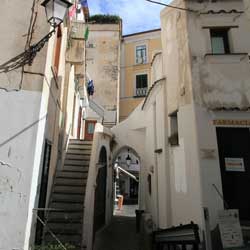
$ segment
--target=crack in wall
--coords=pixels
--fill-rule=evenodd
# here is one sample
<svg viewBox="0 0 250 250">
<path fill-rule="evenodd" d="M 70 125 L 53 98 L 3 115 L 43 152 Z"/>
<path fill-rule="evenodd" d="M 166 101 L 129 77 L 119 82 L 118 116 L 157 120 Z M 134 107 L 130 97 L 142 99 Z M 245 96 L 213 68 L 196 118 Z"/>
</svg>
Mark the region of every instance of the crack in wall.
<svg viewBox="0 0 250 250">
<path fill-rule="evenodd" d="M 20 176 L 18 178 L 18 182 L 20 182 L 22 175 L 22 173 L 20 169 L 12 166 L 8 163 L 4 162 L 0 160 L 0 166 L 4 166 L 3 167 L 5 166 L 9 168 L 14 169 L 18 172 L 18 176 Z"/>
</svg>

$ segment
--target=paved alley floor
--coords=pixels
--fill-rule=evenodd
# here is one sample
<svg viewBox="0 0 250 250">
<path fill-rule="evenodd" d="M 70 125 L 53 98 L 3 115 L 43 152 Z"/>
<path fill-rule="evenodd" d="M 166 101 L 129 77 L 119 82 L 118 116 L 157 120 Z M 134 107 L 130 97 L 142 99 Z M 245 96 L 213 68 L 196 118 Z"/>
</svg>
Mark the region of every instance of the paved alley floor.
<svg viewBox="0 0 250 250">
<path fill-rule="evenodd" d="M 115 210 L 114 216 L 111 224 L 96 234 L 94 248 L 94 250 L 139 250 L 139 234 L 136 234 L 136 225 L 135 210 L 138 206 L 124 206 L 122 210 L 120 211 Z"/>
</svg>

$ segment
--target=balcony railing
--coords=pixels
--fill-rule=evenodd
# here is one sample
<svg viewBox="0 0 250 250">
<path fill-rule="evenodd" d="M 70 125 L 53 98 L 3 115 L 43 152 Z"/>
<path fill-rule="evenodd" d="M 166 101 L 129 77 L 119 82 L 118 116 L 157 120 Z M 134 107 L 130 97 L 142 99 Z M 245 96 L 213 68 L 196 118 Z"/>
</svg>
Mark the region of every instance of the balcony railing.
<svg viewBox="0 0 250 250">
<path fill-rule="evenodd" d="M 142 97 L 146 96 L 148 88 L 136 88 L 136 94 L 135 92 L 136 95 L 134 96 L 138 97 Z"/>
</svg>

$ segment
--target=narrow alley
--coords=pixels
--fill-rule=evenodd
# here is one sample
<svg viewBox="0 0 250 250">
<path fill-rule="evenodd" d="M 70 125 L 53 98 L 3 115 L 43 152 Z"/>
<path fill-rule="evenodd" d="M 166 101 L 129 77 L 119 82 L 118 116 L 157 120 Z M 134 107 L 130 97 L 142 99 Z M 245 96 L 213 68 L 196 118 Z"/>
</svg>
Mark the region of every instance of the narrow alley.
<svg viewBox="0 0 250 250">
<path fill-rule="evenodd" d="M 250 0 L 110 0 L 3 0 L 0 9 L 0 130 L 0 250 L 233 250 L 250 250 L 250 196 L 246 194 L 250 187 Z"/>
<path fill-rule="evenodd" d="M 138 207 L 134 205 L 124 205 L 122 211 L 116 210 L 113 218 L 111 224 L 106 227 L 102 230 L 101 230 L 96 234 L 95 239 L 94 250 L 140 250 L 139 245 L 140 241 L 139 235 L 136 231 L 136 226 L 135 209 Z"/>
</svg>

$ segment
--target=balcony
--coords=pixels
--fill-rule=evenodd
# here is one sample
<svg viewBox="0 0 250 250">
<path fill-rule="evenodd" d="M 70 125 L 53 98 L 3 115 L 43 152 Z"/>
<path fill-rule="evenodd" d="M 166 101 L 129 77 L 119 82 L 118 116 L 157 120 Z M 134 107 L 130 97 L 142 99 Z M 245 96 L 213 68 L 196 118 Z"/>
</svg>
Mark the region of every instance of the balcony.
<svg viewBox="0 0 250 250">
<path fill-rule="evenodd" d="M 66 61 L 71 63 L 74 64 L 83 64 L 85 59 L 85 41 L 84 37 L 86 25 L 82 22 L 80 22 L 74 21 L 76 22 L 71 22 L 69 30 L 69 36 L 68 40 L 66 57 Z"/>
<path fill-rule="evenodd" d="M 136 88 L 135 95 L 135 97 L 144 97 L 148 94 L 147 93 L 148 88 Z"/>
</svg>

